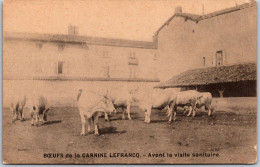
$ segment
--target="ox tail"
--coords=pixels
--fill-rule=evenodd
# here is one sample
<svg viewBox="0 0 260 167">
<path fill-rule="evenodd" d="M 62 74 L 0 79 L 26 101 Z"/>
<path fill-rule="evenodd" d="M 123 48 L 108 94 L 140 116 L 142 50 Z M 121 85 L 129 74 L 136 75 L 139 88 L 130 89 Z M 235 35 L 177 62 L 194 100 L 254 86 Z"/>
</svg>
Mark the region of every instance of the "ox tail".
<svg viewBox="0 0 260 167">
<path fill-rule="evenodd" d="M 81 96 L 82 92 L 82 88 L 81 90 L 80 88 L 77 96 L 77 102 Z"/>
</svg>

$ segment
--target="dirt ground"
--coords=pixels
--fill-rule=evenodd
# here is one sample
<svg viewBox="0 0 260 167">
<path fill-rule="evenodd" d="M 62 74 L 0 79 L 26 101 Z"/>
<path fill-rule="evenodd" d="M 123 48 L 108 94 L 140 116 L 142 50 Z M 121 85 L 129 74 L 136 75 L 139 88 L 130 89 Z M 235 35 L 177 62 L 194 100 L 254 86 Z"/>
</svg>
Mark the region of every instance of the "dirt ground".
<svg viewBox="0 0 260 167">
<path fill-rule="evenodd" d="M 11 113 L 9 109 L 3 109 L 3 148 L 3 162 L 9 164 L 55 164 L 59 163 L 74 164 L 125 164 L 129 163 L 140 164 L 151 164 L 155 163 L 164 164 L 184 164 L 197 163 L 201 164 L 208 163 L 218 164 L 227 163 L 254 163 L 256 160 L 256 130 L 256 122 L 257 118 L 256 113 L 246 114 L 237 114 L 235 112 L 216 111 L 213 116 L 209 117 L 203 112 L 198 112 L 197 117 L 187 117 L 178 111 L 176 123 L 168 124 L 165 111 L 153 110 L 150 124 L 144 123 L 144 113 L 140 111 L 136 106 L 131 108 L 133 120 L 121 120 L 121 113 L 112 116 L 110 122 L 106 122 L 104 118 L 100 118 L 100 136 L 95 136 L 93 133 L 86 136 L 80 136 L 81 124 L 78 108 L 54 108 L 49 112 L 49 121 L 40 126 L 30 126 L 29 113 L 25 122 L 16 121 L 14 124 L 11 120 Z M 107 157 L 86 157 L 87 153 L 99 153 Z M 135 157 L 122 157 L 123 155 L 113 153 L 128 153 L 126 154 L 135 153 Z M 210 157 L 205 157 L 205 153 L 210 154 Z M 76 152 L 81 157 L 75 157 Z"/>
</svg>

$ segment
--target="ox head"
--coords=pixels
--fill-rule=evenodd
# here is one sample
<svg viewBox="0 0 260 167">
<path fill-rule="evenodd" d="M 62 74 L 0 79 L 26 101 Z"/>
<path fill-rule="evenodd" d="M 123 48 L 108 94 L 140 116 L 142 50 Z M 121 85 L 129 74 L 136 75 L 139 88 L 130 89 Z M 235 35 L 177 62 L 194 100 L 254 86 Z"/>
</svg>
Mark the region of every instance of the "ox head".
<svg viewBox="0 0 260 167">
<path fill-rule="evenodd" d="M 204 95 L 199 95 L 196 99 L 196 101 L 195 105 L 200 104 L 201 104 L 201 99 L 203 96 Z"/>
<path fill-rule="evenodd" d="M 112 113 L 112 112 L 116 113 L 116 110 L 113 104 L 110 96 L 109 91 L 107 91 L 106 95 L 104 97 L 104 101 L 105 107 L 107 111 L 105 112 L 108 112 Z"/>
</svg>

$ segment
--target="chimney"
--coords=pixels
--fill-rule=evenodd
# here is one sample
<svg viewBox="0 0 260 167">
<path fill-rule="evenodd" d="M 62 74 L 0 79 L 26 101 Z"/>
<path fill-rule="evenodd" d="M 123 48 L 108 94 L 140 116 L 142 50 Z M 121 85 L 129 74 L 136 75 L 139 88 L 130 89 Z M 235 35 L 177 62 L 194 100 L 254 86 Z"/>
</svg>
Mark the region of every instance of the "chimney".
<svg viewBox="0 0 260 167">
<path fill-rule="evenodd" d="M 181 6 L 177 6 L 176 8 L 175 6 L 175 14 L 178 13 L 182 13 L 182 7 Z"/>
<path fill-rule="evenodd" d="M 76 26 L 69 25 L 68 28 L 68 35 L 79 35 L 79 28 Z"/>
</svg>

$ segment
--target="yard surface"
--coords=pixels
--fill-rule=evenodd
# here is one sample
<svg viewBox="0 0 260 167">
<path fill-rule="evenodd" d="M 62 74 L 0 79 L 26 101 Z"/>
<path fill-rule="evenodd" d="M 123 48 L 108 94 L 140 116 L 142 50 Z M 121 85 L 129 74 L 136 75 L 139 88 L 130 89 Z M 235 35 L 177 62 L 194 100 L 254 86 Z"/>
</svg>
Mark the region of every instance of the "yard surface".
<svg viewBox="0 0 260 167">
<path fill-rule="evenodd" d="M 100 136 L 96 136 L 92 133 L 85 136 L 80 136 L 81 124 L 78 108 L 53 108 L 49 113 L 49 121 L 40 126 L 31 126 L 28 111 L 26 114 L 26 122 L 17 121 L 12 124 L 11 117 L 11 113 L 9 109 L 3 109 L 3 162 L 9 164 L 55 164 L 59 163 L 70 164 L 124 164 L 129 163 L 140 164 L 152 164 L 156 163 L 163 164 L 184 164 L 197 163 L 201 164 L 208 163 L 220 164 L 227 163 L 252 163 L 256 162 L 256 130 L 256 112 L 243 114 L 234 112 L 221 111 L 217 111 L 209 118 L 205 112 L 198 112 L 196 117 L 187 117 L 178 111 L 176 123 L 168 124 L 165 111 L 153 110 L 150 124 L 144 123 L 144 113 L 140 111 L 137 107 L 132 107 L 131 110 L 133 120 L 121 120 L 121 109 L 117 114 L 111 115 L 111 122 L 106 122 L 102 116 L 100 119 Z M 139 158 L 135 157 L 115 157 L 114 153 L 134 153 L 141 156 Z M 106 154 L 107 157 L 84 157 L 88 153 L 99 153 Z M 205 153 L 218 156 L 202 157 Z M 66 154 L 72 154 L 72 157 L 66 157 Z M 81 157 L 75 158 L 75 153 Z M 196 153 L 202 154 L 197 158 Z M 149 157 L 149 155 L 154 156 L 160 157 Z M 55 157 L 58 153 L 60 157 Z M 168 157 L 171 153 L 173 157 Z M 178 153 L 179 157 L 175 157 Z"/>
</svg>

